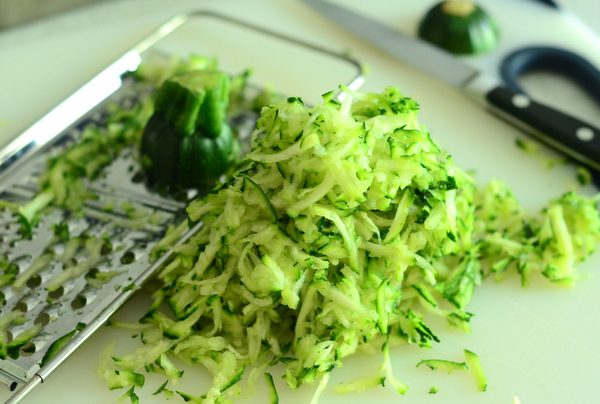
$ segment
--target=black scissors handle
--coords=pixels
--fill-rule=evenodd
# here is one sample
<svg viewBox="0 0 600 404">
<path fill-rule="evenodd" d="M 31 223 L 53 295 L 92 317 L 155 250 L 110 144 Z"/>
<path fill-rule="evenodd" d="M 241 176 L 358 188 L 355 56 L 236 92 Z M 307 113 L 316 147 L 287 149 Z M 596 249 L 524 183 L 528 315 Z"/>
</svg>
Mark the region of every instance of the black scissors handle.
<svg viewBox="0 0 600 404">
<path fill-rule="evenodd" d="M 533 71 L 553 71 L 570 78 L 575 81 L 586 91 L 600 103 L 600 71 L 586 59 L 575 53 L 561 48 L 536 46 L 538 47 L 529 47 L 520 49 L 508 55 L 503 61 L 500 67 L 500 73 L 506 85 L 515 90 L 525 94 L 525 92 L 518 83 L 518 78 L 525 73 Z"/>
<path fill-rule="evenodd" d="M 547 5 L 554 8 L 559 8 L 557 4 L 552 0 L 538 0 L 539 2 Z"/>
<path fill-rule="evenodd" d="M 565 113 L 537 102 L 529 97 L 518 84 L 518 77 L 527 72 L 537 70 L 547 70 L 556 71 L 574 79 L 600 103 L 600 71 L 589 62 L 580 56 L 566 50 L 552 47 L 532 47 L 518 50 L 505 58 L 500 69 L 501 75 L 507 85 L 498 87 L 486 94 L 487 101 L 500 111 L 515 118 L 515 123 L 526 129 L 541 140 L 595 170 L 600 170 L 600 130 L 592 125 Z"/>
</svg>

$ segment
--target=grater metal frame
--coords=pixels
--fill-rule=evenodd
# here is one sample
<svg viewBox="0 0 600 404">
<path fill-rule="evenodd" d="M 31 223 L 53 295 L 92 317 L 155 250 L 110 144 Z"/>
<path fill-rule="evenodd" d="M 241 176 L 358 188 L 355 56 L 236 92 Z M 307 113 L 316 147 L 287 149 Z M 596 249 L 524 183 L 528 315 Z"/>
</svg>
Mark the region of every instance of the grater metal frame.
<svg viewBox="0 0 600 404">
<path fill-rule="evenodd" d="M 35 194 L 36 188 L 32 180 L 52 151 L 64 143 L 63 138 L 68 137 L 85 125 L 101 116 L 106 104 L 111 101 L 123 102 L 128 97 L 135 97 L 136 88 L 126 78 L 127 73 L 135 70 L 145 57 L 155 51 L 153 46 L 189 22 L 199 18 L 212 18 L 280 40 L 291 45 L 301 47 L 339 60 L 353 68 L 354 72 L 346 86 L 353 90 L 361 86 L 365 79 L 361 64 L 346 54 L 329 50 L 305 41 L 212 11 L 198 10 L 177 15 L 166 22 L 109 66 L 0 151 L 0 198 L 9 192 L 12 198 L 25 200 Z M 6 403 L 17 403 L 42 382 L 76 349 L 104 323 L 172 257 L 168 251 L 153 264 L 148 261 L 148 253 L 160 234 L 170 224 L 176 224 L 185 208 L 185 204 L 158 196 L 145 194 L 138 184 L 132 184 L 134 192 L 116 193 L 113 186 L 103 186 L 94 191 L 108 194 L 112 197 L 136 200 L 138 204 L 167 212 L 167 219 L 154 228 L 137 230 L 140 234 L 123 236 L 137 248 L 141 243 L 141 259 L 136 262 L 137 269 L 128 273 L 129 286 L 122 289 L 123 278 L 116 277 L 101 287 L 93 309 L 79 308 L 80 314 L 87 316 L 74 331 L 72 338 L 43 366 L 31 364 L 27 370 L 9 360 L 0 360 L 0 382 L 15 393 Z M 110 214 L 108 217 L 79 219 L 82 235 L 89 227 L 110 225 Z M 199 223 L 185 233 L 178 242 L 183 243 L 203 225 Z M 68 216 L 68 212 L 58 209 L 50 214 L 55 216 L 54 220 L 59 222 Z M 127 161 L 118 161 L 110 166 L 110 170 L 127 170 Z M 56 327 L 54 337 L 60 336 L 60 327 Z M 0 223 L 4 220 L 0 209 Z M 31 243 L 42 236 L 36 235 Z M 93 207 L 86 212 L 96 212 Z M 0 317 L 5 314 L 0 307 Z M 2 238 L 0 233 L 0 249 L 2 246 Z M 50 324 L 59 324 L 57 319 Z M 46 240 L 51 236 L 45 234 Z M 87 184 L 93 188 L 95 184 Z"/>
</svg>

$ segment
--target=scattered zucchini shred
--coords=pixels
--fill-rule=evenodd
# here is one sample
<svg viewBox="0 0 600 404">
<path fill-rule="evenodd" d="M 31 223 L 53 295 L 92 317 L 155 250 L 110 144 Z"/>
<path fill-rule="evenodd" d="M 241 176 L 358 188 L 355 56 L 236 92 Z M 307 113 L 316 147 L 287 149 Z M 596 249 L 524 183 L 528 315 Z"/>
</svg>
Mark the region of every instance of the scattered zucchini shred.
<svg viewBox="0 0 600 404">
<path fill-rule="evenodd" d="M 268 388 L 269 404 L 278 404 L 279 402 L 279 398 L 274 382 L 273 377 L 270 373 L 266 372 L 264 374 L 266 383 Z"/>
<path fill-rule="evenodd" d="M 467 366 L 465 362 L 458 362 L 446 360 L 438 359 L 427 359 L 419 362 L 416 366 L 418 367 L 424 365 L 428 367 L 434 371 L 441 370 L 446 372 L 449 374 L 456 370 L 468 370 Z"/>
<path fill-rule="evenodd" d="M 351 392 L 355 392 L 362 393 L 368 389 L 380 386 L 385 387 L 385 376 L 377 375 L 371 375 L 369 376 L 365 376 L 349 382 L 343 382 L 336 385 L 334 389 L 337 393 L 342 394 L 346 394 Z"/>
<path fill-rule="evenodd" d="M 592 183 L 593 179 L 593 175 L 589 168 L 579 165 L 576 168 L 576 176 L 577 180 L 580 185 L 586 185 Z"/>
<path fill-rule="evenodd" d="M 487 387 L 487 381 L 482 368 L 480 360 L 478 355 L 469 350 L 465 349 L 464 351 L 466 364 L 471 374 L 476 386 L 477 390 L 482 392 L 486 391 Z"/>
<path fill-rule="evenodd" d="M 361 346 L 370 345 L 382 350 L 384 360 L 379 375 L 352 389 L 366 388 L 383 378 L 403 395 L 409 387 L 393 377 L 389 345 L 400 340 L 427 348 L 440 339 L 425 322 L 424 312 L 446 317 L 449 323 L 466 330 L 472 315 L 464 310 L 484 277 L 520 273 L 525 286 L 532 275 L 542 275 L 559 284 L 571 285 L 577 278 L 573 265 L 590 254 L 599 238 L 600 220 L 596 206 L 597 199 L 569 193 L 551 202 L 539 215 L 526 214 L 506 185 L 496 180 L 482 189 L 441 150 L 417 122 L 418 103 L 402 96 L 397 88 L 389 87 L 379 94 L 354 92 L 342 87 L 347 96 L 339 103 L 327 92 L 320 103 L 310 108 L 296 97 L 264 106 L 253 135 L 247 166 L 209 194 L 191 202 L 187 209 L 189 224 L 203 222 L 201 229 L 182 245 L 172 245 L 187 223 L 171 230 L 154 255 L 172 249 L 175 257 L 156 276 L 160 286 L 146 315 L 140 321 L 146 326 L 141 333 L 142 346 L 133 353 L 113 357 L 112 372 L 100 373 L 114 379 L 114 369 L 127 372 L 154 371 L 157 358 L 167 355 L 205 367 L 214 377 L 208 392 L 178 393 L 187 400 L 205 403 L 228 402 L 240 395 L 239 383 L 246 369 L 280 364 L 284 368 L 282 377 L 293 391 L 305 384 L 317 384 L 313 403 L 317 402 L 333 370 Z M 475 357 L 465 352 L 470 369 L 475 369 Z"/>
<path fill-rule="evenodd" d="M 516 146 L 521 150 L 531 156 L 539 160 L 543 165 L 547 169 L 568 164 L 570 160 L 564 156 L 557 156 L 547 148 L 543 146 L 543 144 L 533 139 L 521 139 L 517 138 L 515 141 Z"/>
</svg>

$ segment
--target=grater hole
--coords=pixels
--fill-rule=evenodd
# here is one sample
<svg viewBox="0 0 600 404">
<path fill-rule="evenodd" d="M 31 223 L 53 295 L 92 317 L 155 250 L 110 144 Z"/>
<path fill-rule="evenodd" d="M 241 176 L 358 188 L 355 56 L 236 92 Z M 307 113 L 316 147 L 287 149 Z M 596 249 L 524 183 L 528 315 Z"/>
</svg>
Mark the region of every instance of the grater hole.
<svg viewBox="0 0 600 404">
<path fill-rule="evenodd" d="M 5 305 L 9 302 L 14 301 L 15 297 L 16 294 L 14 289 L 9 285 L 4 287 L 3 287 L 0 293 L 2 293 L 3 301 Z"/>
<path fill-rule="evenodd" d="M 100 255 L 107 255 L 111 253 L 113 249 L 111 244 L 107 242 L 104 242 L 102 245 L 100 253 L 102 254 Z"/>
<path fill-rule="evenodd" d="M 132 251 L 130 250 L 124 253 L 120 260 L 121 264 L 127 265 L 132 263 L 135 262 L 136 258 L 135 253 Z"/>
<path fill-rule="evenodd" d="M 50 315 L 46 313 L 42 313 L 34 320 L 34 324 L 40 324 L 43 326 L 45 326 L 50 323 Z"/>
<path fill-rule="evenodd" d="M 100 271 L 97 267 L 94 267 L 89 270 L 85 276 L 87 278 L 85 279 L 90 278 L 95 278 Z"/>
<path fill-rule="evenodd" d="M 135 172 L 131 179 L 133 183 L 143 183 L 145 180 L 145 175 L 142 171 L 139 171 Z"/>
<path fill-rule="evenodd" d="M 101 272 L 98 268 L 94 267 L 89 270 L 84 277 L 88 284 L 93 285 L 99 285 L 100 281 L 98 280 L 98 276 Z M 94 287 L 98 287 L 100 286 L 96 286 Z"/>
<path fill-rule="evenodd" d="M 33 275 L 28 281 L 27 279 L 26 285 L 30 288 L 36 288 L 41 285 L 42 281 L 42 278 L 38 275 Z"/>
<path fill-rule="evenodd" d="M 87 303 L 87 297 L 84 295 L 78 295 L 71 303 L 71 307 L 76 310 L 81 309 L 85 307 Z"/>
<path fill-rule="evenodd" d="M 28 306 L 26 302 L 24 301 L 20 301 L 20 302 L 16 304 L 13 310 L 14 311 L 20 311 L 24 313 L 28 311 Z"/>
<path fill-rule="evenodd" d="M 19 269 L 21 264 L 28 265 L 32 259 L 32 255 L 28 254 L 24 254 L 24 255 L 19 256 L 14 259 L 11 264 L 15 266 L 17 270 Z"/>
<path fill-rule="evenodd" d="M 15 275 L 15 276 L 20 273 L 22 268 L 26 268 L 31 264 L 32 256 L 27 254 L 18 257 L 13 260 L 5 271 L 5 272 L 10 273 Z"/>
<path fill-rule="evenodd" d="M 54 300 L 58 299 L 64 295 L 64 288 L 62 285 L 52 291 L 48 292 L 48 297 L 53 300 Z"/>
<path fill-rule="evenodd" d="M 77 265 L 77 260 L 74 258 L 69 258 L 69 259 L 63 262 L 63 267 L 65 268 Z"/>
<path fill-rule="evenodd" d="M 98 297 L 98 289 L 91 287 L 86 289 L 77 295 L 71 302 L 71 307 L 76 310 L 81 309 L 87 306 Z"/>
<path fill-rule="evenodd" d="M 36 346 L 33 342 L 29 341 L 22 347 L 21 348 L 19 352 L 20 356 L 26 357 L 31 356 L 36 352 Z"/>
<path fill-rule="evenodd" d="M 12 263 L 10 263 L 8 267 L 5 271 L 5 273 L 19 274 L 20 268 L 18 264 L 14 262 Z"/>
</svg>

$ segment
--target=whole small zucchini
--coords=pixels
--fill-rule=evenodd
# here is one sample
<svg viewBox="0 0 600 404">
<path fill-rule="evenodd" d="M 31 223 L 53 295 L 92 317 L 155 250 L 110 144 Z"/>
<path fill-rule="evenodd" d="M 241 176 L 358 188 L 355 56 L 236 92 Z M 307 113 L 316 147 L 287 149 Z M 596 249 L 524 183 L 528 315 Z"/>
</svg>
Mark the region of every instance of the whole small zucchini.
<svg viewBox="0 0 600 404">
<path fill-rule="evenodd" d="M 454 54 L 478 54 L 487 52 L 495 48 L 499 41 L 499 30 L 495 21 L 478 5 L 469 1 L 461 0 L 449 0 L 438 3 L 429 10 L 420 23 L 418 33 L 419 37 Z"/>
</svg>

